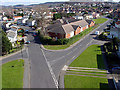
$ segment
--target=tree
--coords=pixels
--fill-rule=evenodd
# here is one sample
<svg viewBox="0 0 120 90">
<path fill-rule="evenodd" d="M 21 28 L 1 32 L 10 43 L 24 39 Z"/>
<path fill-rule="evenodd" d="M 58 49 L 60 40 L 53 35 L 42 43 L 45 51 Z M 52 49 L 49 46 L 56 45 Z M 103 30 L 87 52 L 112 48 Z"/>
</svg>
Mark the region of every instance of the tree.
<svg viewBox="0 0 120 90">
<path fill-rule="evenodd" d="M 45 16 L 49 14 L 48 6 L 46 5 L 34 5 L 36 6 L 32 7 L 33 10 L 37 12 L 37 17 L 36 15 L 35 19 L 37 23 L 37 26 L 35 27 L 41 27 L 41 30 L 40 31 L 42 35 L 46 35 L 47 34 L 45 30 L 45 28 L 47 24 L 46 25 L 47 21 L 45 17 Z"/>
<path fill-rule="evenodd" d="M 6 32 L 2 31 L 2 55 L 6 54 L 12 49 L 12 45 L 8 38 L 7 38 L 5 33 Z"/>
</svg>

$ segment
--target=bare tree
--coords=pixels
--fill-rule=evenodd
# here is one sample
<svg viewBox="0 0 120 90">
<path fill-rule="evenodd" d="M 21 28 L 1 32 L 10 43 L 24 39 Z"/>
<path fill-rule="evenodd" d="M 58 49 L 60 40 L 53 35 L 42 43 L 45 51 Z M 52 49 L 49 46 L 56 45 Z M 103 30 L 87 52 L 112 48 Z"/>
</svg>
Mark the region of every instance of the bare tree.
<svg viewBox="0 0 120 90">
<path fill-rule="evenodd" d="M 41 27 L 41 34 L 46 35 L 47 34 L 45 30 L 46 25 L 47 21 L 46 22 L 45 16 L 49 13 L 48 6 L 44 5 L 37 5 L 33 7 L 33 9 L 36 13 L 36 17 L 35 18 L 37 22 L 37 27 Z"/>
</svg>

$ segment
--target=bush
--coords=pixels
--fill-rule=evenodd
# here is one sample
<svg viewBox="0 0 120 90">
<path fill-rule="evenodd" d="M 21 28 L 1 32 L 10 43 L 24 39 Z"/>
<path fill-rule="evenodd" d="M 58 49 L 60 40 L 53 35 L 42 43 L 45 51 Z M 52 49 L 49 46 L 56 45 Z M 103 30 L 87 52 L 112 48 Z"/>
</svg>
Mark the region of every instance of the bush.
<svg viewBox="0 0 120 90">
<path fill-rule="evenodd" d="M 105 33 L 103 33 L 99 35 L 99 39 L 104 40 L 107 38 L 104 34 Z"/>
</svg>

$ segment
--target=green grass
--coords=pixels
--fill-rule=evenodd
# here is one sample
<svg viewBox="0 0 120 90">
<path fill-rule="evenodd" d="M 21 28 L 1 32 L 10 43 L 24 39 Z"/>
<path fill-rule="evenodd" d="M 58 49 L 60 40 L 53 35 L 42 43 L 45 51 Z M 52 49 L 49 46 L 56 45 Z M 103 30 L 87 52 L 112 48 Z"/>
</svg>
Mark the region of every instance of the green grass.
<svg viewBox="0 0 120 90">
<path fill-rule="evenodd" d="M 107 21 L 109 19 L 103 18 L 99 18 L 97 19 L 93 19 L 95 22 L 95 24 L 101 24 Z"/>
<path fill-rule="evenodd" d="M 96 74 L 94 73 L 95 74 L 85 73 L 81 73 L 71 72 L 67 72 L 67 74 L 72 74 L 79 75 L 83 75 L 94 76 L 103 77 L 107 77 L 107 75 Z"/>
<path fill-rule="evenodd" d="M 78 71 L 72 70 L 68 70 L 66 71 L 77 72 L 89 73 L 102 74 L 108 74 L 105 72 L 100 72 L 88 71 Z"/>
<path fill-rule="evenodd" d="M 24 66 L 24 60 L 20 59 L 21 60 L 17 60 L 11 61 L 2 65 L 2 88 L 23 88 L 23 80 Z"/>
<path fill-rule="evenodd" d="M 55 50 L 65 49 L 69 47 L 69 45 L 44 45 L 44 48 L 48 49 Z"/>
<path fill-rule="evenodd" d="M 65 80 L 64 84 L 65 82 L 65 88 L 100 88 L 102 90 L 104 88 L 108 88 L 108 80 L 105 78 L 103 78 L 89 77 L 80 76 L 68 75 L 63 76 L 65 77 L 64 81 Z"/>
<path fill-rule="evenodd" d="M 101 47 L 98 45 L 92 45 L 90 46 L 79 56 L 70 64 L 70 66 L 75 67 L 86 67 L 93 68 L 104 69 L 105 68 L 103 58 L 102 59 Z"/>
</svg>

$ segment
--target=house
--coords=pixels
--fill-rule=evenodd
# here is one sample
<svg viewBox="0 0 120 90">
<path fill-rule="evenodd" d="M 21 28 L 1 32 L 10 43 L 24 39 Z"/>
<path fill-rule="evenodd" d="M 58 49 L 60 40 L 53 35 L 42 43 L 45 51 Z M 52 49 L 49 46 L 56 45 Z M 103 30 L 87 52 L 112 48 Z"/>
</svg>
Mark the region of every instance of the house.
<svg viewBox="0 0 120 90">
<path fill-rule="evenodd" d="M 120 21 L 118 21 L 115 23 L 115 27 L 120 28 Z"/>
<path fill-rule="evenodd" d="M 25 25 L 27 22 L 28 18 L 25 18 L 17 20 L 17 24 L 20 25 Z"/>
<path fill-rule="evenodd" d="M 51 29 L 51 30 L 48 31 L 49 36 L 53 38 L 53 37 L 57 39 L 64 38 L 70 38 L 74 36 L 74 31 L 73 27 L 69 24 L 64 24 L 66 25 L 56 26 L 56 27 Z"/>
<path fill-rule="evenodd" d="M 120 39 L 120 28 L 114 27 L 110 29 L 110 35 L 106 36 L 109 38 L 113 38 L 116 37 Z"/>
<path fill-rule="evenodd" d="M 83 16 L 73 16 L 74 19 L 83 19 Z"/>
<path fill-rule="evenodd" d="M 17 30 L 13 29 L 11 29 L 6 32 L 7 34 L 8 39 L 9 39 L 12 44 L 13 48 L 15 43 L 16 43 L 17 39 Z"/>
<path fill-rule="evenodd" d="M 53 38 L 53 37 L 57 39 L 64 38 L 70 38 L 74 36 L 74 35 L 78 35 L 79 33 L 83 31 L 89 27 L 90 27 L 94 26 L 95 22 L 91 20 L 85 20 L 71 19 L 65 19 L 67 20 L 63 19 L 60 19 L 55 21 L 57 22 L 51 25 L 46 28 L 49 35 L 49 36 Z"/>
<path fill-rule="evenodd" d="M 94 13 L 92 14 L 93 18 L 99 18 L 100 17 L 99 13 Z"/>
<path fill-rule="evenodd" d="M 7 21 L 9 19 L 7 17 L 3 17 L 2 19 L 3 21 Z"/>
<path fill-rule="evenodd" d="M 88 19 L 92 19 L 93 17 L 93 15 L 86 15 L 85 18 Z"/>
<path fill-rule="evenodd" d="M 14 15 L 13 20 L 16 21 L 20 19 L 22 19 L 22 16 L 15 16 Z"/>
<path fill-rule="evenodd" d="M 95 25 L 95 22 L 92 20 L 87 20 L 85 21 L 89 24 L 88 27 L 91 27 Z"/>
<path fill-rule="evenodd" d="M 22 23 L 22 19 L 18 19 L 17 21 L 17 25 L 21 25 Z"/>
<path fill-rule="evenodd" d="M 4 23 L 3 22 L 2 27 L 4 30 L 10 29 L 10 27 L 11 23 Z"/>
<path fill-rule="evenodd" d="M 10 28 L 12 29 L 13 28 L 17 30 L 20 28 L 19 26 L 15 25 L 11 25 Z"/>
<path fill-rule="evenodd" d="M 27 25 L 29 26 L 33 26 L 37 24 L 36 21 L 37 20 L 27 20 Z"/>
<path fill-rule="evenodd" d="M 79 31 L 83 31 L 88 28 L 88 24 L 89 25 L 86 21 L 87 20 L 81 20 L 74 22 L 70 23 L 70 24 L 75 26 L 79 26 L 81 30 Z M 78 34 L 78 33 L 77 32 L 77 34 Z"/>
</svg>

